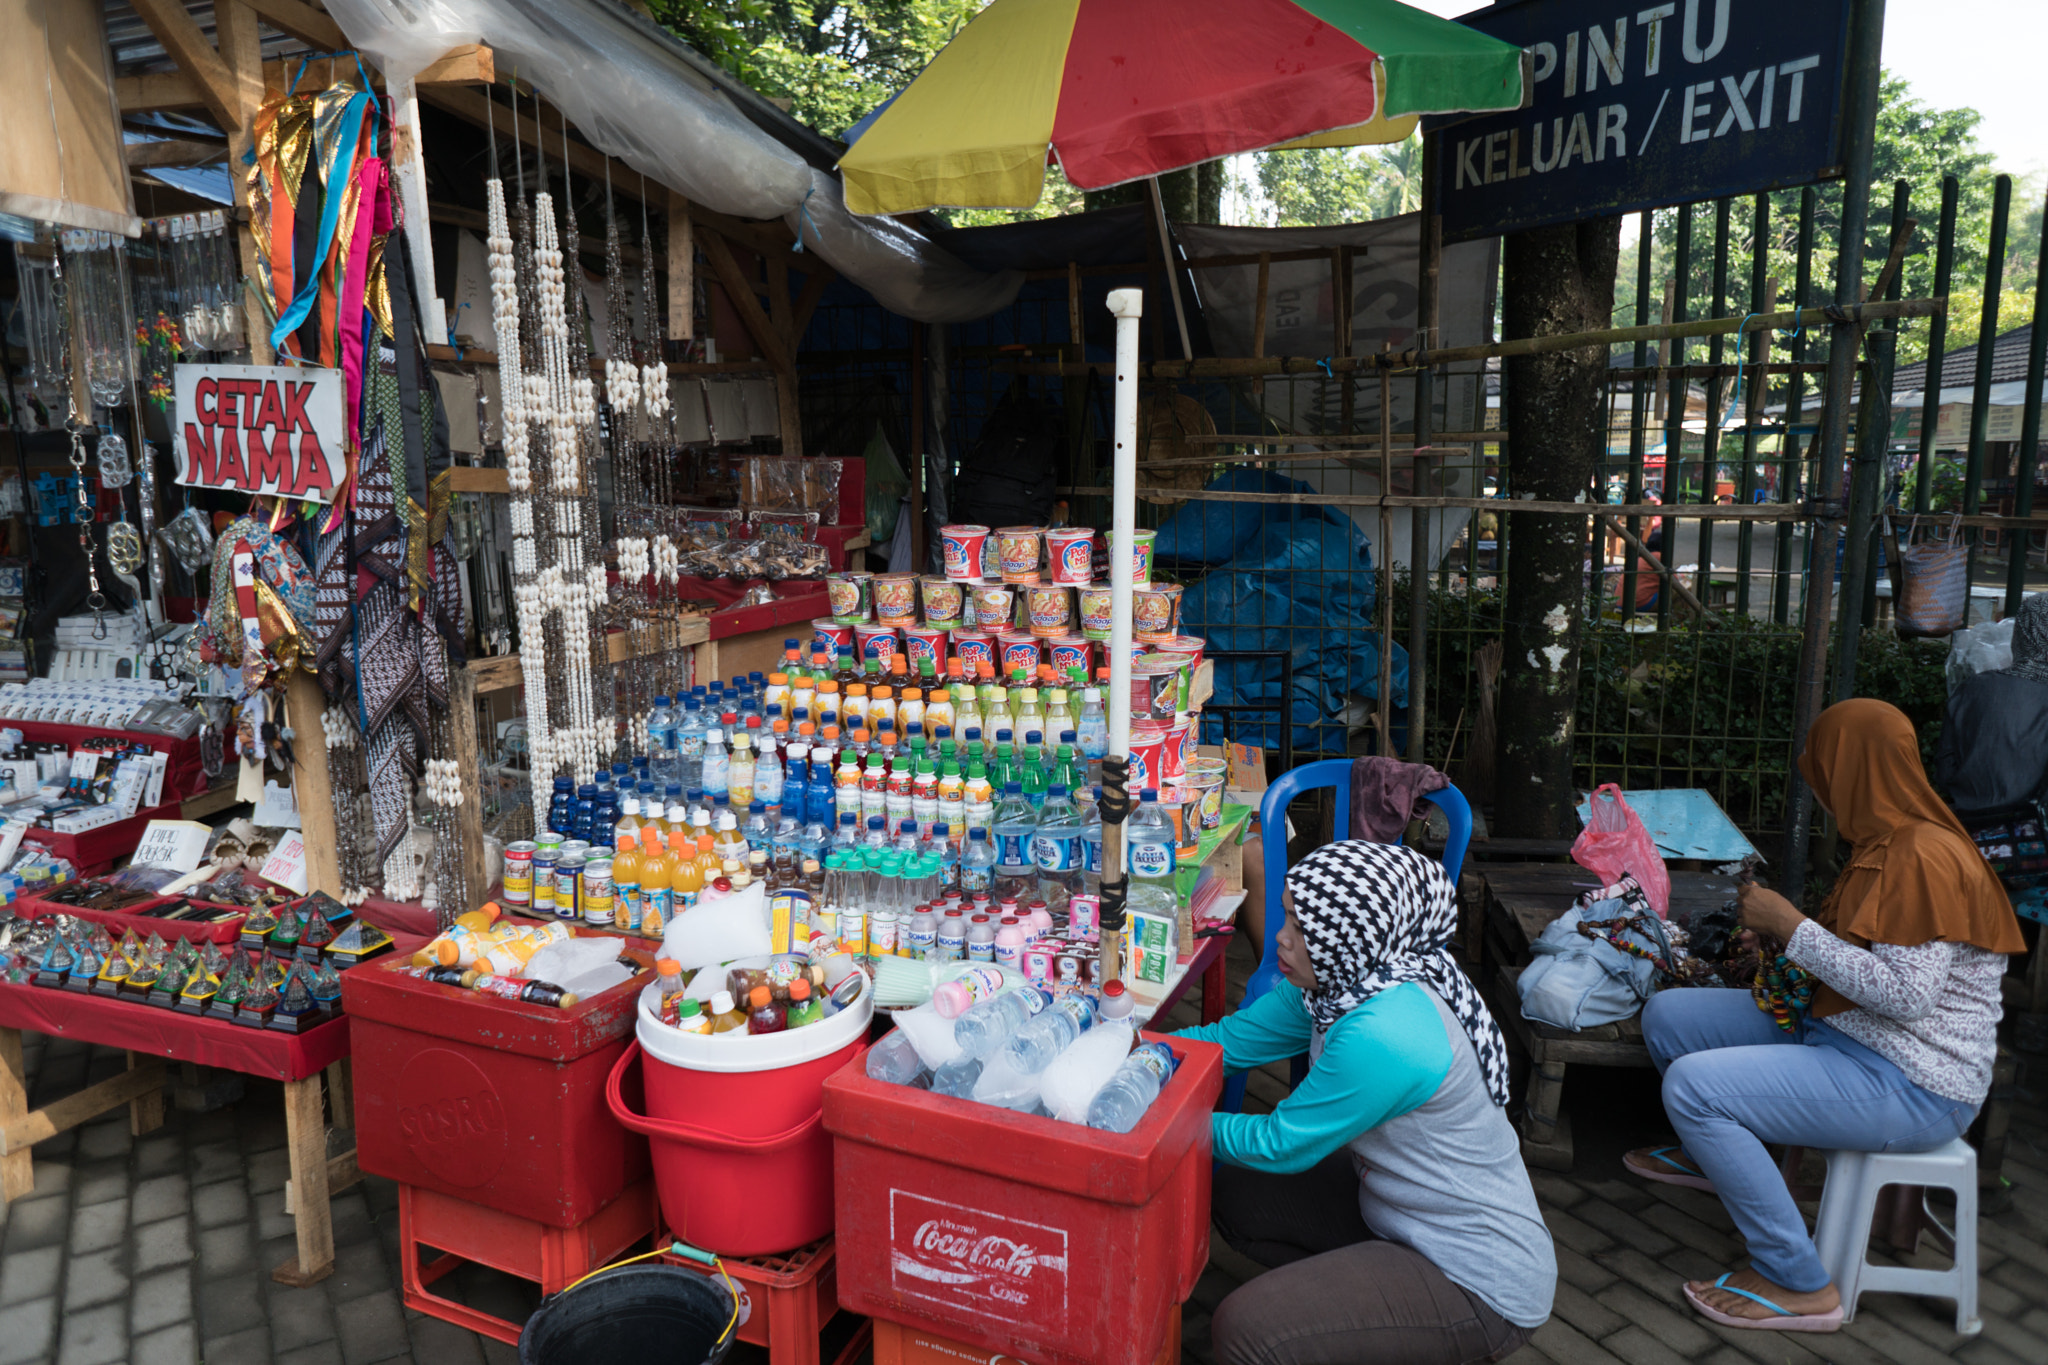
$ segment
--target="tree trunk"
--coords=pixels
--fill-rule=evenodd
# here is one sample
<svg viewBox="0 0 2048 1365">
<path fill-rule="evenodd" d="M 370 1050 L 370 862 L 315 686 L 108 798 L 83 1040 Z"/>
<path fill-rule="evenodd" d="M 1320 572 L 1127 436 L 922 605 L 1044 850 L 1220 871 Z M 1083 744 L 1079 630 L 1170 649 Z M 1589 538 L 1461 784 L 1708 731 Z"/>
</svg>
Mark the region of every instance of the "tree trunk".
<svg viewBox="0 0 2048 1365">
<path fill-rule="evenodd" d="M 1219 223 L 1224 177 L 1224 163 L 1219 159 L 1159 176 L 1162 202 L 1168 219 L 1173 222 Z M 1100 191 L 1089 191 L 1084 194 L 1084 207 L 1090 211 L 1132 203 L 1149 202 L 1149 190 L 1145 181 L 1141 179 Z"/>
<path fill-rule="evenodd" d="M 1564 838 L 1576 829 L 1572 759 L 1590 527 L 1587 517 L 1523 513 L 1508 517 L 1503 671 L 1500 690 L 1495 829 L 1505 837 Z M 1516 435 L 1508 450 L 1511 494 L 1517 498 L 1571 501 L 1586 494 L 1607 436 L 1600 387 L 1609 359 L 1603 347 L 1506 360 L 1503 426 Z M 1520 338 L 1594 330 L 1611 326 L 1621 219 L 1610 218 L 1510 234 L 1505 243 L 1504 336 Z"/>
</svg>

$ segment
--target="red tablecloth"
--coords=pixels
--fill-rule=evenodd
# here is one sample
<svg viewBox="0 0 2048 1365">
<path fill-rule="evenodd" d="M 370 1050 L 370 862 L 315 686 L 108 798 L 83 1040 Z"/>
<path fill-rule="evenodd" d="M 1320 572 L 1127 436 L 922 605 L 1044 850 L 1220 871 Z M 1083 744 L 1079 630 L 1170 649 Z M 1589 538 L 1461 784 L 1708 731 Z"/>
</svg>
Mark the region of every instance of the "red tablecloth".
<svg viewBox="0 0 2048 1365">
<path fill-rule="evenodd" d="M 183 1014 L 131 1000 L 0 982 L 0 1026 L 32 1030 L 184 1062 L 192 1062 L 288 1081 L 303 1078 L 350 1054 L 349 1019 L 344 1016 L 297 1035 L 237 1025 L 228 1020 Z"/>
<path fill-rule="evenodd" d="M 168 803 L 206 792 L 210 782 L 201 766 L 198 739 L 182 740 L 125 731 L 111 731 L 76 725 L 25 721 L 3 722 L 21 731 L 26 741 L 33 743 L 61 743 L 74 750 L 87 739 L 108 736 L 168 753 L 170 757 L 162 793 L 163 800 Z"/>
</svg>

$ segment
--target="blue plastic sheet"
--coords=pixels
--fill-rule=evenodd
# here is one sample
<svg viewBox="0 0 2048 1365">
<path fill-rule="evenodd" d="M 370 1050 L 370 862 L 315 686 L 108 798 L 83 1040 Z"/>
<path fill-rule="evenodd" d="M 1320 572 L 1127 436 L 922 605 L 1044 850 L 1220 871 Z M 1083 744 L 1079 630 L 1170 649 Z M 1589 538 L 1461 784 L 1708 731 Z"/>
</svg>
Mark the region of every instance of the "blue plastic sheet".
<svg viewBox="0 0 2048 1365">
<path fill-rule="evenodd" d="M 1161 527 L 1155 549 L 1160 558 L 1216 565 L 1187 587 L 1182 604 L 1183 629 L 1206 638 L 1211 651 L 1285 650 L 1291 655 L 1293 674 L 1287 713 L 1297 751 L 1344 751 L 1343 714 L 1348 697 L 1377 698 L 1379 659 L 1373 616 L 1376 583 L 1368 538 L 1354 520 L 1330 508 L 1311 505 L 1199 502 L 1184 503 Z M 1212 707 L 1280 702 L 1282 665 L 1275 659 L 1216 662 Z M 1239 470 L 1211 482 L 1211 490 L 1314 492 L 1310 485 L 1261 471 Z M 1280 740 L 1276 706 L 1273 721 L 1233 717 L 1232 737 L 1274 748 Z M 1395 645 L 1392 674 L 1395 705 L 1406 706 L 1408 664 L 1405 651 Z M 1203 742 L 1221 742 L 1221 723 L 1214 719 L 1205 722 Z M 1210 559 L 1220 544 L 1229 550 Z"/>
</svg>

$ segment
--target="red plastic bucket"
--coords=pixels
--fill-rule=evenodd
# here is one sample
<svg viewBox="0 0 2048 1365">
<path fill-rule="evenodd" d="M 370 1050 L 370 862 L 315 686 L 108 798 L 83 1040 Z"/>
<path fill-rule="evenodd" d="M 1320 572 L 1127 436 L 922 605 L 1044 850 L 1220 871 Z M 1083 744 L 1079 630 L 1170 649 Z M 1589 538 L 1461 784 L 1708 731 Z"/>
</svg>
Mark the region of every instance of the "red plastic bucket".
<svg viewBox="0 0 2048 1365">
<path fill-rule="evenodd" d="M 834 1228 L 833 1147 L 822 1125 L 823 1082 L 866 1050 L 859 1039 L 823 1057 L 779 1069 L 753 1072 L 692 1071 L 653 1059 L 642 1070 L 647 1114 L 637 1113 L 626 1100 L 624 1085 L 628 1069 L 640 1063 L 644 1052 L 636 1040 L 610 1072 L 606 1093 L 611 1112 L 622 1126 L 648 1137 L 659 1199 L 667 1226 L 684 1242 L 729 1256 L 756 1256 L 789 1250 L 819 1239 Z"/>
</svg>

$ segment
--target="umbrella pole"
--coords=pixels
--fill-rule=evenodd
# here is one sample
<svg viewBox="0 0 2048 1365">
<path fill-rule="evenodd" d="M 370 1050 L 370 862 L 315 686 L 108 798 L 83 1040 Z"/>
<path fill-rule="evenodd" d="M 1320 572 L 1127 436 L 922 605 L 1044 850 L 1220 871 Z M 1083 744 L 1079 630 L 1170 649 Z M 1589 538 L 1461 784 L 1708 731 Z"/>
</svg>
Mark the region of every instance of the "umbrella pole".
<svg viewBox="0 0 2048 1365">
<path fill-rule="evenodd" d="M 1183 358 L 1193 360 L 1190 336 L 1179 287 L 1177 269 L 1160 187 L 1157 176 L 1148 177 L 1148 187 L 1161 249 L 1161 258 L 1176 319 Z"/>
<path fill-rule="evenodd" d="M 1130 751 L 1133 587 L 1138 384 L 1137 377 L 1142 290 L 1126 288 L 1109 292 L 1107 304 L 1116 319 L 1113 437 L 1112 522 L 1109 577 L 1112 593 L 1112 620 L 1109 645 L 1108 752 L 1103 778 L 1102 928 L 1100 942 L 1100 978 L 1103 985 L 1120 977 L 1119 958 L 1126 888 L 1123 821 L 1128 808 L 1127 763 Z"/>
</svg>

